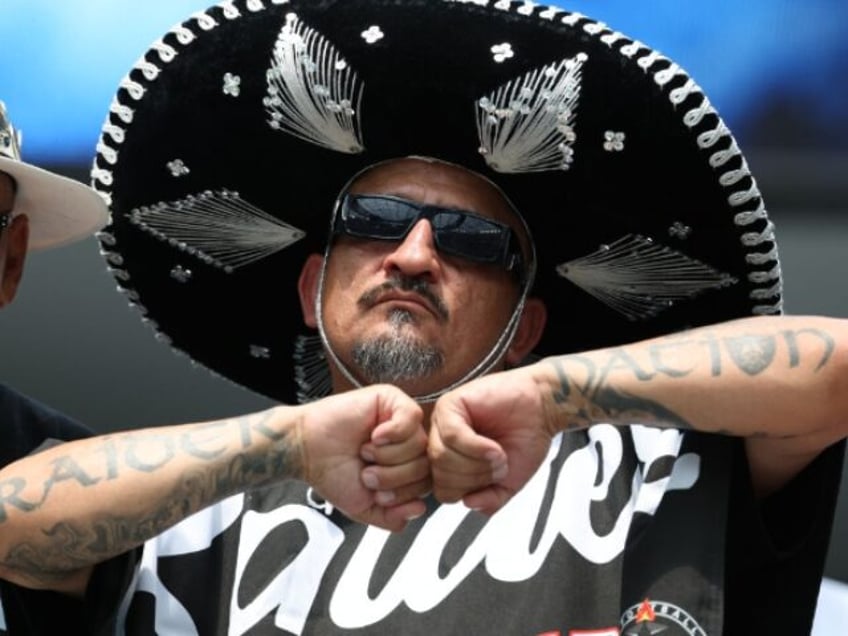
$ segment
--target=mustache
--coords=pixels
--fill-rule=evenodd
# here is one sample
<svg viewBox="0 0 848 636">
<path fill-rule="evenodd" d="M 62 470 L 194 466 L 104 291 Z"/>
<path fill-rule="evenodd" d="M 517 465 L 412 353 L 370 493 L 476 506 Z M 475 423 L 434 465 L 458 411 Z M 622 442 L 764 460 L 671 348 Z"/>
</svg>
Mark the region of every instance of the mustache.
<svg viewBox="0 0 848 636">
<path fill-rule="evenodd" d="M 431 289 L 429 284 L 421 277 L 396 276 L 364 293 L 357 301 L 361 308 L 368 309 L 377 304 L 382 296 L 389 292 L 395 291 L 412 292 L 422 297 L 432 308 L 442 321 L 447 321 L 450 315 L 447 307 L 441 298 Z"/>
</svg>

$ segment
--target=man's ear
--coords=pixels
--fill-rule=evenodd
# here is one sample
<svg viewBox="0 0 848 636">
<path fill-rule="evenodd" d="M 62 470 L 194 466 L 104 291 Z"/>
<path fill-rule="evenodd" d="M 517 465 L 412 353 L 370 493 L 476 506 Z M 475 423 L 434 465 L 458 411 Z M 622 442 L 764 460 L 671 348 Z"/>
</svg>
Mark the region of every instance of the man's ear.
<svg viewBox="0 0 848 636">
<path fill-rule="evenodd" d="M 307 258 L 302 268 L 298 283 L 298 291 L 303 315 L 304 323 L 311 328 L 317 328 L 317 318 L 316 313 L 317 297 L 321 273 L 323 266 L 323 257 L 318 254 L 310 254 Z"/>
<path fill-rule="evenodd" d="M 28 217 L 20 215 L 14 218 L 4 233 L 5 249 L 0 250 L 0 258 L 2 258 L 2 267 L 0 271 L 0 307 L 4 307 L 13 301 L 23 274 L 26 259 L 29 235 Z"/>
<path fill-rule="evenodd" d="M 519 365 L 536 346 L 542 337 L 547 319 L 547 310 L 542 300 L 538 298 L 527 298 L 514 338 L 506 352 L 505 361 L 510 366 Z"/>
</svg>

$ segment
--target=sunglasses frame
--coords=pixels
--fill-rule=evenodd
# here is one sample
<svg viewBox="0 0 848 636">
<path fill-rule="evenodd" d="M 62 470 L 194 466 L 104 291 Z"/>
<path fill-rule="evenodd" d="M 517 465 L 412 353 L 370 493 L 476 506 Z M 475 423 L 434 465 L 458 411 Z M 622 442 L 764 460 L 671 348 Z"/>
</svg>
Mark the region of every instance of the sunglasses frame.
<svg viewBox="0 0 848 636">
<path fill-rule="evenodd" d="M 395 196 L 378 194 L 360 194 L 346 193 L 340 199 L 332 230 L 333 236 L 342 235 L 371 240 L 390 241 L 402 241 L 420 220 L 425 219 L 431 222 L 435 247 L 441 252 L 478 263 L 497 265 L 512 273 L 517 273 L 519 281 L 523 281 L 523 256 L 515 233 L 511 227 L 493 219 L 465 210 L 426 204 Z M 498 230 L 503 239 L 500 254 L 492 258 L 483 258 L 445 246 L 441 238 L 442 234 L 451 230 L 437 227 L 433 224 L 433 219 L 442 212 L 472 218 Z M 348 225 L 347 213 L 350 209 L 350 201 L 370 200 L 374 199 L 395 202 L 415 211 L 403 233 L 397 236 L 384 236 L 374 233 L 351 231 Z"/>
</svg>

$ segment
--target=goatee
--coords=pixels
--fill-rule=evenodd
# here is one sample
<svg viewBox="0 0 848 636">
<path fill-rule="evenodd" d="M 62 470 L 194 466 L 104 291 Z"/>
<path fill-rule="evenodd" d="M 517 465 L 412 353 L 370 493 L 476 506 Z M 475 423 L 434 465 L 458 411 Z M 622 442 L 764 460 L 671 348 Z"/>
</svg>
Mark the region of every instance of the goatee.
<svg viewBox="0 0 848 636">
<path fill-rule="evenodd" d="M 423 342 L 403 326 L 415 322 L 413 314 L 407 310 L 399 309 L 391 312 L 389 316 L 389 324 L 392 328 L 390 333 L 381 335 L 368 340 L 355 343 L 352 350 L 353 360 L 368 383 L 391 383 L 424 379 L 443 367 L 444 355 L 440 350 Z"/>
</svg>

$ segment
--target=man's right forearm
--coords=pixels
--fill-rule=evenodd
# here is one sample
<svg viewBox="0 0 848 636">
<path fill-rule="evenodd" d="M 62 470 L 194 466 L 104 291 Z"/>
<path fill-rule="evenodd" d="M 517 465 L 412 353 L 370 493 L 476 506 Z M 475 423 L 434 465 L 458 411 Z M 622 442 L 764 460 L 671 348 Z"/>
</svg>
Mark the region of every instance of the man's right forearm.
<svg viewBox="0 0 848 636">
<path fill-rule="evenodd" d="M 279 479 L 301 476 L 303 469 L 296 422 L 298 408 L 282 407 L 247 416 L 213 422 L 142 430 L 70 442 L 17 461 L 0 471 L 0 577 L 27 587 L 53 589 L 75 573 L 138 546 L 188 516 L 235 493 Z"/>
</svg>

